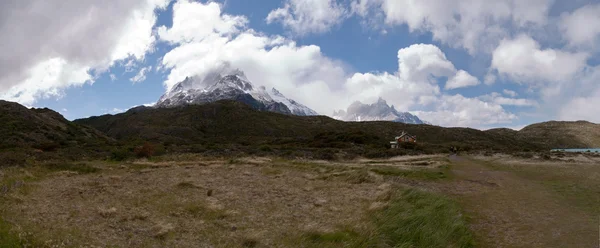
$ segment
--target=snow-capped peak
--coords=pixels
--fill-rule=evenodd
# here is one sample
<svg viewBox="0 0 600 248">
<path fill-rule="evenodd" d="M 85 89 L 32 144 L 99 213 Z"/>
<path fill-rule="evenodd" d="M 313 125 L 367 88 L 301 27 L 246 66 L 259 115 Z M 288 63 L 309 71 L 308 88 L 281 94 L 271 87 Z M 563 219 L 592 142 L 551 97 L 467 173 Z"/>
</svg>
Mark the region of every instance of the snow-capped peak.
<svg viewBox="0 0 600 248">
<path fill-rule="evenodd" d="M 318 115 L 315 111 L 285 96 L 273 87 L 270 92 L 263 86 L 255 87 L 245 75 L 244 72 L 238 69 L 231 69 L 227 64 L 209 73 L 203 77 L 186 77 L 186 79 L 178 83 L 170 90 L 160 98 L 156 105 L 159 107 L 169 107 L 192 104 L 201 104 L 214 101 L 227 99 L 244 101 L 255 107 L 255 102 L 259 102 L 258 108 L 275 112 L 298 115 Z M 251 103 L 246 101 L 253 101 Z"/>
<path fill-rule="evenodd" d="M 333 116 L 336 119 L 346 121 L 390 121 L 414 124 L 424 124 L 424 122 L 417 117 L 407 112 L 400 112 L 395 109 L 394 106 L 389 106 L 385 100 L 380 97 L 374 104 L 364 104 L 358 100 L 354 102 L 345 110 L 334 111 Z"/>
</svg>

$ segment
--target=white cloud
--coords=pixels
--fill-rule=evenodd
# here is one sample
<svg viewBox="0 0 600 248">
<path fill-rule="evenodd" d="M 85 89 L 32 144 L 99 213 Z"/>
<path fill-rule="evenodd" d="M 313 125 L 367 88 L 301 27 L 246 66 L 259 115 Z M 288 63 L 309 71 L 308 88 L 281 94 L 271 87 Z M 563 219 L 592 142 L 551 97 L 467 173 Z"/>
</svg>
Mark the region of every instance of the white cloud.
<svg viewBox="0 0 600 248">
<path fill-rule="evenodd" d="M 111 80 L 111 81 L 115 81 L 117 79 L 116 75 L 115 75 L 111 73 L 109 76 Z"/>
<path fill-rule="evenodd" d="M 485 76 L 484 79 L 484 83 L 487 85 L 491 85 L 495 83 L 497 78 L 492 72 L 488 72 Z"/>
<path fill-rule="evenodd" d="M 512 106 L 522 106 L 520 107 L 529 106 L 538 106 L 538 104 L 535 100 L 519 98 L 510 98 L 504 97 L 500 94 L 496 92 L 493 92 L 493 93 L 481 96 L 478 98 L 480 99 L 487 102 L 492 102 L 499 105 Z"/>
<path fill-rule="evenodd" d="M 64 94 L 62 89 L 68 87 L 82 84 L 86 82 L 91 82 L 94 78 L 87 72 L 91 69 L 85 66 L 69 63 L 61 58 L 53 58 L 44 61 L 36 65 L 25 74 L 27 78 L 19 84 L 12 87 L 0 94 L 0 99 L 5 99 L 9 101 L 13 101 L 29 105 L 33 103 L 39 98 L 51 98 L 49 97 L 61 98 Z"/>
<path fill-rule="evenodd" d="M 434 109 L 427 111 L 414 111 L 413 113 L 423 120 L 426 120 L 436 125 L 447 126 L 461 126 L 480 127 L 493 124 L 497 124 L 510 123 L 518 118 L 515 115 L 504 110 L 501 105 L 494 103 L 487 102 L 474 98 L 467 98 L 459 94 L 455 95 L 442 95 L 433 105 Z"/>
<path fill-rule="evenodd" d="M 375 74 L 371 73 L 356 73 L 346 81 L 345 87 L 347 96 L 354 100 L 358 100 L 362 102 L 375 102 L 380 97 L 387 100 L 389 104 L 394 105 L 396 109 L 403 111 L 413 109 L 421 105 L 426 105 L 430 103 L 433 98 L 441 93 L 438 86 L 427 81 L 416 82 L 404 80 L 397 75 L 386 73 Z M 348 106 L 346 105 L 344 109 Z"/>
<path fill-rule="evenodd" d="M 433 119 L 445 124 L 460 125 L 475 125 L 505 121 L 514 117 L 505 112 L 500 105 L 486 103 L 480 100 L 461 97 L 453 104 L 438 110 L 438 105 L 443 105 L 442 99 L 457 99 L 442 94 L 435 78 L 444 77 L 455 77 L 457 70 L 440 49 L 433 45 L 417 44 L 398 50 L 398 71 L 393 73 L 383 72 L 355 73 L 342 63 L 323 55 L 319 47 L 314 45 L 298 46 L 294 41 L 278 36 L 268 36 L 249 29 L 237 22 L 229 22 L 229 26 L 223 28 L 230 31 L 237 26 L 237 31 L 223 33 L 216 30 L 203 36 L 195 34 L 191 36 L 181 35 L 168 37 L 179 37 L 168 41 L 179 44 L 162 58 L 162 67 L 171 70 L 164 84 L 167 90 L 190 75 L 201 78 L 214 69 L 226 63 L 235 68 L 240 68 L 256 86 L 275 87 L 285 95 L 306 105 L 323 114 L 331 114 L 334 110 L 347 108 L 349 104 L 357 100 L 364 102 L 372 102 L 381 96 L 400 110 L 428 111 L 430 117 L 438 113 L 445 116 Z M 203 8 L 213 8 L 209 4 L 195 2 L 184 8 L 176 8 L 175 16 L 184 15 L 178 12 L 194 10 L 204 14 Z M 457 110 L 476 117 L 471 122 L 458 118 L 443 121 L 447 112 Z M 177 30 L 194 21 L 175 18 L 172 29 Z M 228 19 L 245 20 L 245 17 L 227 16 L 219 12 L 212 15 Z M 472 103 L 477 109 L 469 111 L 470 105 L 461 102 Z M 484 116 L 493 116 L 493 119 L 483 121 Z M 218 18 L 211 18 L 213 22 L 222 23 Z M 194 13 L 186 13 L 190 18 L 198 15 Z M 173 32 L 165 27 L 162 32 Z M 210 27 L 213 23 L 203 23 Z"/>
<path fill-rule="evenodd" d="M 61 97 L 65 88 L 93 82 L 99 74 L 103 72 L 117 61 L 129 58 L 139 60 L 143 59 L 147 51 L 151 50 L 154 42 L 151 29 L 156 19 L 154 9 L 167 6 L 167 0 L 113 0 L 102 2 L 87 0 L 65 0 L 58 4 L 42 0 L 23 1 L 17 0 L 9 0 L 0 2 L 0 32 L 3 36 L 3 46 L 0 46 L 0 74 L 0 98 L 31 105 L 40 98 Z M 35 38 L 30 37 L 35 33 Z"/>
<path fill-rule="evenodd" d="M 505 39 L 501 41 L 499 46 L 493 51 L 491 67 L 496 70 L 502 75 L 507 76 L 516 82 L 527 83 L 538 83 L 563 81 L 571 79 L 585 68 L 588 54 L 584 53 L 574 53 L 551 49 L 541 49 L 539 44 L 529 36 L 524 35 L 520 35 L 514 39 Z"/>
<path fill-rule="evenodd" d="M 348 17 L 348 11 L 340 4 L 335 0 L 286 0 L 286 1 L 283 7 L 272 11 L 267 15 L 266 22 L 269 24 L 276 22 L 280 22 L 284 27 L 290 29 L 295 34 L 300 36 L 312 33 L 323 33 L 328 31 L 333 27 L 338 25 Z"/>
<path fill-rule="evenodd" d="M 505 89 L 504 88 L 503 93 L 506 95 L 511 97 L 515 97 L 519 94 L 516 92 L 511 90 Z"/>
<path fill-rule="evenodd" d="M 463 70 L 459 70 L 454 77 L 451 78 L 446 82 L 445 89 L 449 90 L 450 89 L 455 89 L 473 86 L 479 85 L 481 83 L 478 79 L 467 72 Z"/>
<path fill-rule="evenodd" d="M 565 105 L 561 108 L 558 114 L 561 120 L 575 121 L 580 120 L 587 120 L 593 122 L 600 123 L 600 115 L 598 115 L 597 106 L 600 106 L 600 91 L 594 93 L 594 95 L 586 97 L 577 97 L 572 99 Z"/>
<path fill-rule="evenodd" d="M 551 108 L 557 109 L 557 118 L 561 120 L 587 120 L 600 123 L 600 115 L 598 115 L 597 106 L 600 106 L 600 87 L 600 66 L 593 67 L 575 79 L 574 83 L 565 84 L 562 88 L 559 88 L 557 96 L 548 96 L 547 98 Z"/>
<path fill-rule="evenodd" d="M 187 0 L 179 0 L 173 6 L 173 26 L 168 29 L 164 26 L 158 27 L 158 34 L 160 39 L 174 43 L 198 41 L 217 35 L 222 35 L 226 36 L 238 33 L 241 28 L 244 28 L 248 21 L 246 17 L 242 16 L 234 16 L 222 14 L 220 4 L 215 2 L 209 2 L 205 4 L 198 2 Z"/>
<path fill-rule="evenodd" d="M 453 64 L 449 61 L 447 59 L 445 55 L 439 48 L 434 45 L 426 44 L 415 44 L 405 48 L 398 50 L 399 68 L 399 75 L 403 80 L 418 81 L 427 81 L 432 75 L 438 77 L 455 75 L 454 74 L 456 70 Z"/>
<path fill-rule="evenodd" d="M 149 67 L 144 67 L 141 69 L 139 71 L 134 77 L 130 78 L 130 81 L 134 83 L 134 84 L 137 83 L 142 82 L 146 80 L 146 76 L 147 72 L 152 70 L 152 66 L 147 66 Z"/>
<path fill-rule="evenodd" d="M 571 13 L 564 13 L 560 19 L 559 27 L 565 37 L 571 46 L 580 46 L 589 47 L 598 46 L 598 42 L 600 42 L 600 4 L 588 4 L 578 9 Z"/>
<path fill-rule="evenodd" d="M 547 16 L 553 0 L 531 0 L 527 1 L 517 0 L 499 0 L 495 1 L 481 0 L 422 0 L 418 1 L 410 0 L 354 0 L 351 5 L 354 13 L 367 18 L 380 18 L 373 9 L 380 10 L 385 16 L 385 24 L 390 25 L 399 25 L 406 24 L 411 32 L 423 31 L 432 33 L 433 38 L 454 47 L 465 48 L 472 54 L 482 51 L 491 51 L 501 39 L 509 34 L 511 30 L 527 30 L 534 27 L 543 27 L 547 22 Z"/>
</svg>

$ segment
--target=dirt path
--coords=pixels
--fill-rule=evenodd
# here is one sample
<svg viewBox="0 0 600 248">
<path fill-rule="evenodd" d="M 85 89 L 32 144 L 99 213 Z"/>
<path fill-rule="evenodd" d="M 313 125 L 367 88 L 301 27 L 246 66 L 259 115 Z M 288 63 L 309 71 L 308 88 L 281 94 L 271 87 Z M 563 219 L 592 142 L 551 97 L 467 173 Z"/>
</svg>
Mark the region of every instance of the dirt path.
<svg viewBox="0 0 600 248">
<path fill-rule="evenodd" d="M 598 247 L 598 218 L 569 205 L 563 198 L 557 196 L 542 185 L 522 178 L 510 172 L 493 170 L 483 162 L 460 157 L 451 157 L 453 164 L 453 172 L 456 178 L 453 182 L 443 186 L 446 191 L 455 196 L 471 219 L 471 227 L 478 239 L 478 246 L 485 247 Z"/>
</svg>

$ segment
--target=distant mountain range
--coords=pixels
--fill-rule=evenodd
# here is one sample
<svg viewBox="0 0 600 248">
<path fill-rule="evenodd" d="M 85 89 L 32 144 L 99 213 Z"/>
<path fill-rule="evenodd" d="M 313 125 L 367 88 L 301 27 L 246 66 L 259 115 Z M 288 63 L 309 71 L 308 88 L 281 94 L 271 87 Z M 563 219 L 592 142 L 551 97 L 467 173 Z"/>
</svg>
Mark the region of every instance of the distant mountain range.
<svg viewBox="0 0 600 248">
<path fill-rule="evenodd" d="M 268 90 L 263 86 L 257 88 L 248 80 L 243 71 L 237 69 L 233 69 L 228 66 L 223 67 L 215 70 L 202 78 L 196 77 L 188 77 L 183 81 L 178 83 L 170 90 L 160 98 L 155 106 L 160 108 L 202 104 L 213 102 L 220 100 L 233 100 L 243 102 L 258 110 L 303 116 L 307 116 L 318 115 L 318 113 L 304 105 L 286 97 L 275 88 Z"/>
<path fill-rule="evenodd" d="M 406 112 L 399 112 L 392 106 L 388 105 L 386 101 L 379 97 L 378 101 L 372 104 L 364 104 L 359 101 L 353 103 L 345 110 L 334 111 L 333 118 L 345 121 L 391 121 L 410 124 L 430 124 L 423 121 L 416 116 Z"/>
</svg>

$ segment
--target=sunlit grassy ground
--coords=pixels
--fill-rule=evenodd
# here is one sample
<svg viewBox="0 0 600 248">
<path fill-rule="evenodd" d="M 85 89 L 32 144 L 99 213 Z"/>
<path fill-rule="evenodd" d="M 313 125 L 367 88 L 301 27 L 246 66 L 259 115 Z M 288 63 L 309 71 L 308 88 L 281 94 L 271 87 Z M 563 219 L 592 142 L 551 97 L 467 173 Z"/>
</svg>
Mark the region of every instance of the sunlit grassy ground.
<svg viewBox="0 0 600 248">
<path fill-rule="evenodd" d="M 121 163 L 110 162 L 54 163 L 41 164 L 23 168 L 13 167 L 0 169 L 0 247 L 78 247 L 85 246 L 118 247 L 446 247 L 592 247 L 597 241 L 597 217 L 600 213 L 600 168 L 595 161 L 575 162 L 508 157 L 486 158 L 427 156 L 372 160 L 365 159 L 349 161 L 290 160 L 264 157 L 246 158 L 210 158 L 193 155 L 170 155 L 149 160 L 140 160 Z"/>
<path fill-rule="evenodd" d="M 0 244 L 7 247 L 42 246 L 73 246 L 92 245 L 126 247 L 203 246 L 230 247 L 389 247 L 472 246 L 471 236 L 458 207 L 453 201 L 439 194 L 416 189 L 401 182 L 419 180 L 430 182 L 444 180 L 448 171 L 447 160 L 436 157 L 423 158 L 417 166 L 413 161 L 356 161 L 350 162 L 298 161 L 264 158 L 210 159 L 191 156 L 182 156 L 120 164 L 103 162 L 72 164 L 53 163 L 25 168 L 2 169 L 2 185 L 13 185 L 2 197 L 0 232 Z"/>
</svg>

